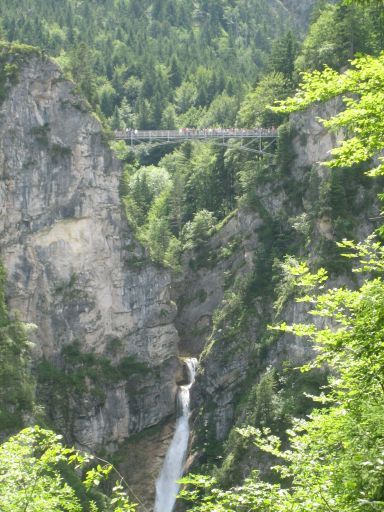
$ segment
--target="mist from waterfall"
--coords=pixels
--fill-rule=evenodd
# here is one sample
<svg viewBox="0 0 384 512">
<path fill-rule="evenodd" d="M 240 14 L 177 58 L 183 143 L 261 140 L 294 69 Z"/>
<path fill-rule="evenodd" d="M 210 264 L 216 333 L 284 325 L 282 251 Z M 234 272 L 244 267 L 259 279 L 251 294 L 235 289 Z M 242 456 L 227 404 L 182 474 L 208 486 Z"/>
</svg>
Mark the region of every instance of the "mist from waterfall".
<svg viewBox="0 0 384 512">
<path fill-rule="evenodd" d="M 162 469 L 156 483 L 156 497 L 155 501 L 154 512 L 172 512 L 174 508 L 177 496 L 180 486 L 177 482 L 183 475 L 183 471 L 187 452 L 190 432 L 189 425 L 190 395 L 190 389 L 194 382 L 197 363 L 196 359 L 192 358 L 185 361 L 188 377 L 188 383 L 179 387 L 177 398 L 177 409 L 178 417 L 176 423 L 174 435 L 166 455 Z"/>
</svg>

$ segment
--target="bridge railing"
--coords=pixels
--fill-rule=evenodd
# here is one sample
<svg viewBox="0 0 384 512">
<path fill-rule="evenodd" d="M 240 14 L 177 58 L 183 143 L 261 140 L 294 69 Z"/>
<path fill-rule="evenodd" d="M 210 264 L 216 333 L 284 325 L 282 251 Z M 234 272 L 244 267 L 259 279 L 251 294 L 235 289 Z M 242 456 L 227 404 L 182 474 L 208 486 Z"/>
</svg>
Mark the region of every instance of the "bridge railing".
<svg viewBox="0 0 384 512">
<path fill-rule="evenodd" d="M 268 128 L 246 129 L 237 128 L 219 129 L 216 128 L 202 129 L 183 128 L 185 129 L 173 130 L 134 130 L 128 129 L 124 131 L 115 131 L 115 135 L 116 139 L 124 140 L 139 141 L 187 139 L 229 138 L 276 138 L 277 134 L 277 130 L 274 128 Z"/>
</svg>

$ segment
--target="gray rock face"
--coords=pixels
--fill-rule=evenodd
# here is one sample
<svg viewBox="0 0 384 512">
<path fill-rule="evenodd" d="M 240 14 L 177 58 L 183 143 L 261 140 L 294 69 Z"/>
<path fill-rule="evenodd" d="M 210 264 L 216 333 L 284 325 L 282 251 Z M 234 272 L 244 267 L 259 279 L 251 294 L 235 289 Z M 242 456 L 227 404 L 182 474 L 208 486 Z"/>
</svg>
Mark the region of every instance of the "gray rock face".
<svg viewBox="0 0 384 512">
<path fill-rule="evenodd" d="M 34 336 L 36 360 L 44 356 L 60 368 L 62 348 L 76 341 L 83 352 L 108 357 L 113 365 L 127 357 L 149 368 L 145 374 L 126 375 L 134 384 L 134 393 L 123 378 L 106 386 L 104 396 L 98 397 L 86 392 L 70 398 L 71 412 L 70 419 L 64 417 L 53 396 L 48 408 L 51 419 L 66 432 L 71 440 L 92 449 L 103 447 L 112 450 L 131 435 L 157 423 L 174 413 L 175 377 L 178 366 L 178 335 L 173 323 L 176 307 L 171 303 L 169 293 L 170 277 L 168 273 L 145 262 L 143 251 L 133 240 L 123 218 L 118 195 L 120 168 L 103 140 L 101 126 L 75 93 L 73 84 L 63 79 L 62 74 L 52 62 L 33 57 L 21 70 L 18 82 L 0 108 L 0 240 L 1 256 L 8 273 L 8 298 L 11 311 L 19 310 L 22 320 L 36 324 L 37 328 Z M 143 258 L 140 270 L 130 267 L 132 258 Z M 113 342 L 116 347 L 111 356 Z"/>
<path fill-rule="evenodd" d="M 207 336 L 211 331 L 213 314 L 222 301 L 225 290 L 236 277 L 244 275 L 252 271 L 253 267 L 253 256 L 258 244 L 257 230 L 264 224 L 260 216 L 252 212 L 241 211 L 236 213 L 208 243 L 205 252 L 201 265 L 193 263 L 199 260 L 198 255 L 193 252 L 184 254 L 182 281 L 173 284 L 173 294 L 178 306 L 178 314 L 175 321 L 180 337 L 180 349 L 183 354 L 198 356 L 205 347 Z M 214 263 L 207 263 L 210 257 L 214 257 Z"/>
</svg>

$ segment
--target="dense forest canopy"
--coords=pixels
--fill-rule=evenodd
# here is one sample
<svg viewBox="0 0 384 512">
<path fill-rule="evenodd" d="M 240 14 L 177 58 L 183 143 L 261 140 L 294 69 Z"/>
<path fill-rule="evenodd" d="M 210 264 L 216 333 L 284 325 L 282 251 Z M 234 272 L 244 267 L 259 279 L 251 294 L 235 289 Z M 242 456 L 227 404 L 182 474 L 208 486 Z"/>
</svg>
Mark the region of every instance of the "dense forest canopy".
<svg viewBox="0 0 384 512">
<path fill-rule="evenodd" d="M 257 84 L 266 73 L 279 72 L 291 80 L 298 47 L 296 38 L 301 40 L 304 33 L 303 17 L 295 4 L 287 2 L 287 7 L 277 0 L 202 1 L 190 2 L 183 0 L 116 0 L 82 2 L 74 0 L 54 1 L 23 0 L 16 3 L 9 0 L 0 0 L 1 32 L 7 40 L 39 46 L 57 59 L 69 75 L 73 76 L 92 105 L 104 115 L 114 127 L 133 126 L 141 128 L 172 128 L 176 125 L 183 126 L 234 125 L 240 102 L 246 92 Z M 328 64 L 335 66 L 341 65 L 356 52 L 379 48 L 377 25 L 379 21 L 373 7 L 361 9 L 355 6 L 341 7 L 321 2 L 313 16 L 313 23 L 296 66 L 299 71 Z M 296 34 L 290 43 L 285 40 L 290 30 Z M 314 2 L 306 2 L 306 9 L 311 6 Z M 256 120 L 246 118 L 247 123 Z"/>
<path fill-rule="evenodd" d="M 176 115 L 181 116 L 181 123 L 185 125 L 207 123 L 233 123 L 239 99 L 258 79 L 268 66 L 268 60 L 274 40 L 292 26 L 293 19 L 288 10 L 278 1 L 206 1 L 188 2 L 184 0 L 116 0 L 82 2 L 74 0 L 66 0 L 62 2 L 24 0 L 16 3 L 5 0 L 0 3 L 3 35 L 10 41 L 16 40 L 43 48 L 52 55 L 81 83 L 84 92 L 93 105 L 99 105 L 104 115 L 112 120 L 114 128 L 122 124 L 144 128 L 173 127 Z M 209 113 L 209 107 L 217 96 L 232 107 L 227 118 L 215 118 L 215 109 Z"/>
</svg>

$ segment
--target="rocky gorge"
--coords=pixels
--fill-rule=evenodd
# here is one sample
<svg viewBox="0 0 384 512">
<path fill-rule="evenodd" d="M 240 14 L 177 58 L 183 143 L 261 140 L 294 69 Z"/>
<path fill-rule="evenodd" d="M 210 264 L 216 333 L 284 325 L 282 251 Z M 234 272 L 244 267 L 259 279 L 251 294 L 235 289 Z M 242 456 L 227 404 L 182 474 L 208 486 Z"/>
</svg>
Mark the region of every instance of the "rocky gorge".
<svg viewBox="0 0 384 512">
<path fill-rule="evenodd" d="M 293 368 L 312 355 L 308 345 L 287 335 L 270 337 L 265 326 L 275 318 L 276 301 L 280 296 L 279 318 L 290 321 L 301 319 L 305 312 L 302 306 L 276 292 L 277 284 L 272 281 L 272 266 L 287 253 L 326 261 L 330 245 L 341 233 L 360 239 L 371 231 L 378 213 L 374 188 L 362 177 L 357 177 L 353 196 L 347 196 L 319 162 L 325 158 L 337 139 L 326 132 L 317 119 L 340 108 L 337 102 L 292 117 L 284 154 L 291 154 L 289 160 L 260 176 L 253 208 L 242 206 L 224 222 L 204 247 L 183 255 L 183 272 L 174 278 L 169 270 L 152 264 L 127 223 L 118 197 L 122 168 L 109 149 L 102 126 L 53 61 L 34 53 L 22 65 L 2 104 L 0 112 L 0 254 L 7 273 L 7 299 L 11 312 L 18 312 L 22 321 L 37 325 L 31 337 L 33 344 L 32 372 L 36 382 L 36 403 L 43 407 L 45 420 L 63 434 L 66 440 L 88 450 L 118 456 L 118 463 L 135 493 L 147 508 L 153 504 L 154 485 L 173 433 L 177 387 L 184 380 L 181 356 L 200 357 L 200 367 L 192 396 L 194 416 L 191 465 L 216 459 L 207 452 L 206 445 L 225 442 L 235 422 L 243 419 L 246 406 L 240 408 L 238 396 L 243 389 L 253 390 L 268 367 L 282 368 L 287 361 Z M 341 206 L 357 227 L 353 233 L 338 224 Z M 332 273 L 334 282 L 350 281 L 349 273 L 336 267 Z M 246 304 L 246 316 L 239 310 Z M 243 464 L 246 473 L 249 461 Z"/>
</svg>

